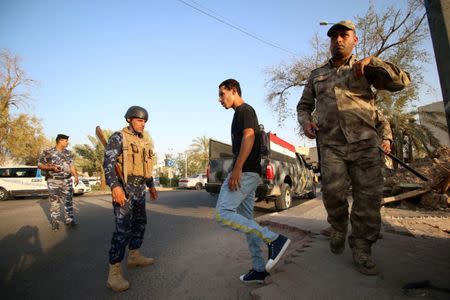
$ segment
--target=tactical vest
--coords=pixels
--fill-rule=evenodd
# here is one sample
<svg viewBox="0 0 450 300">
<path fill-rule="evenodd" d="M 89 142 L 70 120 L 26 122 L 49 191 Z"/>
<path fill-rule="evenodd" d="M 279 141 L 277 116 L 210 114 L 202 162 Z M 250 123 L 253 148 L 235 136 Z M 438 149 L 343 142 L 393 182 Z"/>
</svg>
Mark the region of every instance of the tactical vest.
<svg viewBox="0 0 450 300">
<path fill-rule="evenodd" d="M 129 129 L 126 126 L 122 131 L 123 143 L 122 141 L 123 149 L 123 153 L 118 157 L 118 161 L 122 166 L 124 177 L 125 182 L 127 181 L 127 177 L 131 175 L 136 176 L 141 176 L 145 178 L 152 178 L 153 160 L 154 155 L 152 150 L 150 141 L 145 138 L 141 138 L 136 135 Z"/>
</svg>

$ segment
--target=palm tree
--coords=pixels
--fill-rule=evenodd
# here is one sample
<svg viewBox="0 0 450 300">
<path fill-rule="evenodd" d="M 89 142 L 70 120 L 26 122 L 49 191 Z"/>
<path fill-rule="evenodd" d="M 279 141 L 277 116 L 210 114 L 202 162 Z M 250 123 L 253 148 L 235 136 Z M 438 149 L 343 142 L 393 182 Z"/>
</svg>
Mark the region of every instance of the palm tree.
<svg viewBox="0 0 450 300">
<path fill-rule="evenodd" d="M 393 154 L 403 160 L 405 151 L 408 155 L 408 162 L 413 161 L 413 148 L 419 153 L 431 155 L 431 148 L 437 148 L 441 145 L 439 141 L 428 127 L 418 122 L 417 118 L 419 112 L 413 108 L 408 111 L 408 105 L 411 101 L 410 95 L 406 92 L 393 95 L 389 93 L 383 92 L 378 92 L 378 101 L 377 105 L 382 111 L 385 116 L 389 121 L 393 135 Z M 442 112 L 431 111 L 427 112 L 422 112 L 426 122 L 431 125 L 440 129 L 447 130 L 447 126 L 438 120 L 445 114 Z M 394 164 L 395 168 L 398 165 Z"/>
<path fill-rule="evenodd" d="M 79 164 L 81 167 L 83 172 L 87 172 L 91 174 L 100 174 L 101 180 L 101 190 L 105 190 L 106 184 L 103 167 L 104 153 L 105 152 L 104 147 L 101 143 L 97 138 L 92 136 L 87 136 L 92 145 L 84 144 L 79 144 L 74 146 L 75 153 L 81 157 Z M 106 140 L 110 137 L 113 131 L 107 130 L 103 130 Z"/>
<path fill-rule="evenodd" d="M 204 135 L 194 139 L 192 144 L 190 146 L 191 149 L 188 151 L 192 154 L 189 155 L 190 160 L 188 161 L 189 165 L 188 167 L 192 166 L 196 172 L 202 172 L 205 170 L 209 160 L 209 137 Z"/>
</svg>

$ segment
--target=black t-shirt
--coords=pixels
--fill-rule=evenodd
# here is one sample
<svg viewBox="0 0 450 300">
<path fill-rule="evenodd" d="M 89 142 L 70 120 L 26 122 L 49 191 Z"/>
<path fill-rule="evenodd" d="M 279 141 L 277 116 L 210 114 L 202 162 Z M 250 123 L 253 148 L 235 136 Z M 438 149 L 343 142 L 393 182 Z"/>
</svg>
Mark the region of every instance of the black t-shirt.
<svg viewBox="0 0 450 300">
<path fill-rule="evenodd" d="M 255 133 L 255 140 L 251 151 L 248 157 L 243 166 L 242 171 L 245 172 L 252 172 L 261 173 L 261 168 L 260 163 L 261 159 L 260 148 L 260 141 L 259 126 L 257 116 L 255 110 L 249 105 L 244 103 L 239 106 L 235 108 L 235 111 L 232 123 L 231 129 L 232 147 L 234 158 L 233 166 L 237 157 L 238 157 L 243 137 L 243 130 L 249 128 L 253 128 Z"/>
</svg>

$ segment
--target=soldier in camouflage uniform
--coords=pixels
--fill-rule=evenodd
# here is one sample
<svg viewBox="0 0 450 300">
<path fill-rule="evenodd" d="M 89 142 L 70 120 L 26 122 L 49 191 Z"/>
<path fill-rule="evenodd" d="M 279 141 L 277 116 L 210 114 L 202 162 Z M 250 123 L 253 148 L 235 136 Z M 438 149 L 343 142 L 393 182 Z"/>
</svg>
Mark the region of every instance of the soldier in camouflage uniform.
<svg viewBox="0 0 450 300">
<path fill-rule="evenodd" d="M 73 197 L 72 176 L 74 177 L 76 185 L 78 182 L 78 177 L 76 169 L 73 164 L 73 156 L 71 152 L 66 149 L 69 143 L 68 140 L 69 136 L 62 134 L 58 134 L 56 140 L 56 146 L 44 151 L 41 155 L 38 161 L 38 168 L 47 172 L 46 176 L 49 193 L 51 220 L 51 225 L 53 230 L 59 230 L 60 203 L 64 203 L 65 224 L 69 226 L 75 226 L 79 223 L 75 221 L 73 213 Z"/>
<path fill-rule="evenodd" d="M 349 217 L 347 195 L 350 185 L 352 186 L 353 202 L 350 217 L 352 231 L 349 237 L 349 243 L 357 269 L 362 273 L 368 275 L 374 275 L 379 272 L 371 257 L 371 246 L 377 239 L 381 226 L 380 205 L 383 187 L 382 166 L 383 153 L 379 150 L 379 146 L 389 154 L 392 138 L 389 123 L 376 111 L 375 98 L 372 87 L 393 92 L 401 90 L 411 82 L 408 74 L 392 64 L 375 57 L 366 57 L 358 62 L 352 52 L 358 40 L 352 21 L 341 21 L 331 27 L 327 34 L 330 38 L 330 49 L 332 57 L 325 65 L 312 71 L 297 107 L 298 120 L 308 138 L 317 138 L 320 148 L 323 201 L 328 214 L 328 221 L 332 227 L 330 239 L 330 250 L 337 255 L 344 251 Z M 310 116 L 315 109 L 316 121 Z"/>
<path fill-rule="evenodd" d="M 113 234 L 109 256 L 110 267 L 107 286 L 117 292 L 129 289 L 129 282 L 122 277 L 121 263 L 123 259 L 127 245 L 129 249 L 128 262 L 128 267 L 152 265 L 155 260 L 143 256 L 139 251 L 142 244 L 147 220 L 145 206 L 145 191 L 147 186 L 152 200 L 156 200 L 157 194 L 152 177 L 153 157 L 152 147 L 148 138 L 144 136 L 144 129 L 149 115 L 144 108 L 137 106 L 131 106 L 125 114 L 125 118 L 129 125 L 120 131 L 113 134 L 107 143 L 104 161 L 104 167 L 106 180 L 112 191 L 113 208 L 115 217 L 115 230 Z M 115 168 L 116 163 L 120 164 L 125 183 L 120 181 Z"/>
</svg>

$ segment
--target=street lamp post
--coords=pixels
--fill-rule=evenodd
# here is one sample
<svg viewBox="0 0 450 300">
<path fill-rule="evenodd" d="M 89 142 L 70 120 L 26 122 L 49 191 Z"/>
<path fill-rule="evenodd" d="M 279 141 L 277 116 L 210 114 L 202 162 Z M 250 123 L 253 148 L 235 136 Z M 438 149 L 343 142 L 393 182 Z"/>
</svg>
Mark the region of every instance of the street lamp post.
<svg viewBox="0 0 450 300">
<path fill-rule="evenodd" d="M 168 172 L 169 182 L 169 186 L 172 187 L 172 176 L 173 178 L 172 169 L 174 167 L 170 166 L 169 166 Z M 168 150 L 170 154 L 170 158 L 172 161 L 173 157 L 172 152 L 173 152 L 173 148 L 169 148 Z"/>
</svg>

